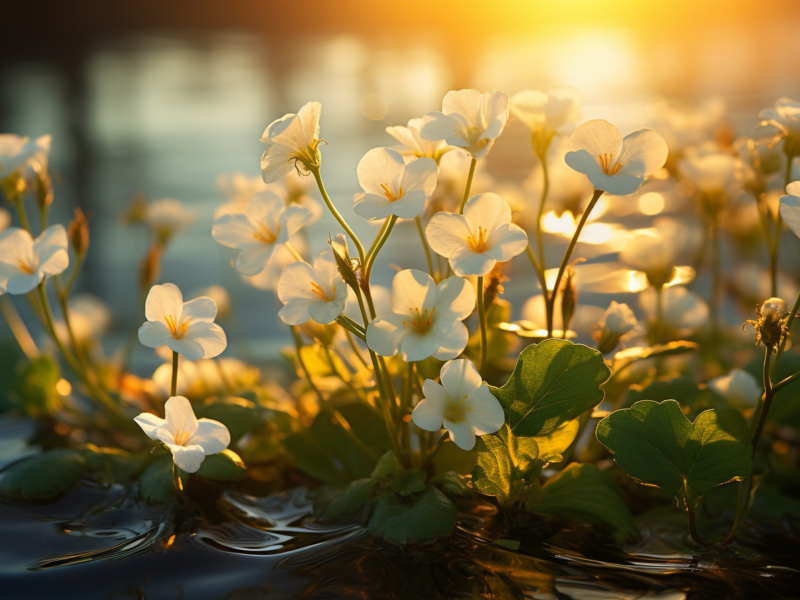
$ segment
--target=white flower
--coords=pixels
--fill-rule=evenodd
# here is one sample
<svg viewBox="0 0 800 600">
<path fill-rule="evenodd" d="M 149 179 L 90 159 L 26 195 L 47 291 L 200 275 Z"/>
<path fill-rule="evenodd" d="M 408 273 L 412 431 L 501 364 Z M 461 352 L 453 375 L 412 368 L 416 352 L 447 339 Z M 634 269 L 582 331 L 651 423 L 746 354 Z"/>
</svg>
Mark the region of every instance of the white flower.
<svg viewBox="0 0 800 600">
<path fill-rule="evenodd" d="M 796 137 L 800 135 L 800 102 L 782 96 L 776 102 L 773 108 L 763 109 L 759 115 L 763 122 L 753 132 L 753 137 L 758 142 L 773 145 L 785 137 L 790 136 Z"/>
<path fill-rule="evenodd" d="M 429 141 L 421 137 L 420 132 L 423 125 L 423 119 L 419 118 L 409 120 L 407 127 L 399 126 L 386 127 L 386 132 L 399 141 L 401 145 L 392 148 L 406 157 L 421 158 L 430 158 L 436 161 L 449 149 L 447 144 L 444 140 Z"/>
<path fill-rule="evenodd" d="M 273 183 L 298 166 L 297 160 L 306 168 L 319 165 L 319 121 L 321 113 L 321 104 L 317 102 L 308 102 L 295 114 L 290 113 L 272 122 L 265 130 L 261 141 L 268 145 L 261 159 L 262 177 L 265 183 Z"/>
<path fill-rule="evenodd" d="M 442 112 L 431 112 L 424 117 L 420 134 L 423 139 L 431 141 L 443 140 L 448 144 L 462 149 L 477 159 L 486 156 L 491 149 L 495 140 L 502 132 L 507 122 L 509 114 L 509 97 L 505 92 L 489 91 L 483 94 L 473 89 L 448 92 L 444 98 Z"/>
<path fill-rule="evenodd" d="M 762 394 L 762 387 L 758 380 L 750 373 L 737 368 L 733 368 L 728 375 L 717 377 L 711 380 L 707 384 L 708 387 L 729 401 L 738 408 L 754 408 L 760 399 Z"/>
<path fill-rule="evenodd" d="M 456 358 L 465 348 L 468 340 L 468 330 L 462 322 L 473 311 L 475 304 L 475 292 L 467 280 L 459 278 L 449 278 L 437 285 L 428 274 L 412 269 L 399 272 L 394 278 L 392 288 L 392 313 L 374 319 L 367 328 L 367 346 L 381 356 L 392 356 L 400 352 L 406 362 L 420 361 L 432 355 L 441 361 Z"/>
<path fill-rule="evenodd" d="M 213 215 L 215 220 L 226 214 L 230 214 L 243 213 L 246 209 L 247 203 L 252 196 L 259 192 L 267 190 L 269 186 L 263 182 L 262 178 L 258 176 L 250 177 L 243 173 L 237 172 L 235 173 L 224 173 L 219 175 L 217 179 L 217 186 L 219 190 L 226 199 L 225 203 L 216 208 Z"/>
<path fill-rule="evenodd" d="M 230 295 L 225 287 L 214 284 L 193 293 L 194 298 L 204 296 L 211 298 L 217 306 L 217 317 L 224 318 L 230 314 L 231 306 L 231 302 Z"/>
<path fill-rule="evenodd" d="M 227 345 L 227 339 L 221 327 L 213 322 L 217 311 L 214 301 L 207 297 L 201 297 L 185 303 L 178 287 L 171 283 L 153 286 L 147 296 L 145 310 L 147 321 L 139 328 L 138 335 L 140 342 L 147 347 L 155 348 L 165 345 L 189 359 L 212 358 L 220 354 Z"/>
<path fill-rule="evenodd" d="M 452 212 L 458 212 L 465 190 L 471 160 L 469 155 L 459 152 L 447 152 L 441 159 L 439 163 L 439 173 L 436 188 L 428 204 L 426 214 L 431 215 L 442 210 L 448 210 Z M 479 161 L 476 165 L 470 190 L 473 195 L 493 190 L 496 186 L 494 178 L 485 171 L 483 162 Z"/>
<path fill-rule="evenodd" d="M 370 291 L 377 315 L 383 315 L 391 312 L 391 293 L 389 289 L 383 286 L 377 285 L 370 285 Z M 363 319 L 359 304 L 354 291 L 348 285 L 348 290 L 347 303 L 343 314 L 359 324 L 363 323 Z M 366 299 L 364 301 L 366 308 Z"/>
<path fill-rule="evenodd" d="M 0 294 L 8 293 L 16 295 L 25 294 L 33 290 L 44 279 L 62 273 L 69 264 L 67 232 L 64 227 L 59 224 L 48 227 L 34 240 L 26 230 L 15 227 L 9 227 L 0 234 Z"/>
<path fill-rule="evenodd" d="M 150 227 L 159 238 L 163 241 L 178 233 L 191 225 L 196 219 L 196 215 L 195 211 L 186 207 L 179 201 L 175 199 L 164 199 L 146 205 L 143 221 Z"/>
<path fill-rule="evenodd" d="M 498 261 L 505 262 L 525 251 L 528 243 L 527 236 L 521 228 L 511 223 L 511 209 L 508 203 L 496 194 L 486 193 L 472 197 L 465 205 L 463 215 L 441 212 L 434 215 L 426 228 L 426 235 L 431 248 L 440 255 L 448 258 L 455 274 L 461 277 L 473 275 L 483 276 L 490 272 Z"/>
<path fill-rule="evenodd" d="M 69 309 L 70 323 L 76 340 L 79 344 L 100 336 L 108 330 L 113 318 L 113 313 L 110 307 L 99 298 L 91 294 L 77 294 L 69 300 Z M 56 332 L 65 344 L 69 344 L 69 336 L 66 326 L 63 322 L 57 321 L 55 325 Z"/>
<path fill-rule="evenodd" d="M 678 163 L 679 172 L 686 179 L 701 193 L 710 196 L 727 193 L 737 186 L 739 181 L 738 175 L 741 170 L 742 161 L 734 156 L 709 146 L 700 146 L 687 148 L 682 159 Z"/>
<path fill-rule="evenodd" d="M 226 426 L 217 421 L 205 418 L 197 419 L 188 399 L 182 396 L 173 396 L 165 404 L 165 420 L 150 413 L 143 413 L 133 419 L 150 438 L 164 443 L 172 453 L 174 464 L 187 473 L 194 473 L 198 471 L 206 456 L 221 452 L 227 448 L 230 443 L 230 434 Z"/>
<path fill-rule="evenodd" d="M 412 414 L 413 422 L 422 429 L 428 431 L 438 431 L 444 426 L 457 446 L 464 450 L 471 450 L 475 444 L 475 436 L 494 433 L 503 425 L 505 418 L 503 408 L 484 383 L 474 364 L 469 359 L 458 359 L 447 362 L 442 368 L 440 373 L 441 385 L 430 379 L 426 379 L 423 384 L 424 399 L 418 403 Z"/>
<path fill-rule="evenodd" d="M 277 289 L 278 297 L 284 305 L 278 316 L 288 325 L 299 325 L 311 319 L 321 324 L 328 324 L 334 321 L 344 310 L 347 298 L 347 286 L 340 276 L 332 249 L 328 247 L 319 252 L 311 265 L 304 262 L 296 262 L 286 267 L 281 275 Z"/>
<path fill-rule="evenodd" d="M 255 275 L 264 270 L 276 249 L 285 243 L 311 219 L 311 213 L 306 209 L 296 205 L 287 208 L 281 198 L 273 192 L 265 191 L 256 194 L 250 198 L 245 213 L 224 215 L 215 221 L 212 230 L 212 237 L 221 245 L 241 250 L 235 261 L 236 270 L 245 275 Z"/>
<path fill-rule="evenodd" d="M 32 140 L 27 137 L 23 137 L 13 134 L 0 134 L 0 179 L 3 179 L 27 167 L 40 171 L 46 170 L 51 141 L 51 135 L 44 135 Z"/>
<path fill-rule="evenodd" d="M 551 136 L 562 131 L 563 127 L 575 121 L 581 108 L 581 98 L 577 91 L 568 86 L 556 85 L 540 90 L 527 90 L 516 93 L 511 99 L 510 104 L 511 112 L 530 129 L 534 132 L 544 136 Z"/>
<path fill-rule="evenodd" d="M 637 320 L 632 310 L 625 304 L 612 301 L 605 313 L 600 324 L 603 328 L 614 334 L 621 336 L 633 330 L 638 324 Z"/>
<path fill-rule="evenodd" d="M 688 241 L 688 232 L 686 226 L 670 219 L 659 219 L 657 226 L 651 229 L 643 229 L 635 231 L 628 239 L 620 255 L 620 260 L 644 272 L 647 276 L 649 284 L 660 288 L 673 279 L 678 254 L 683 250 Z"/>
<path fill-rule="evenodd" d="M 357 170 L 359 183 L 364 191 L 355 195 L 355 213 L 367 219 L 383 219 L 391 215 L 407 219 L 416 217 L 424 210 L 426 201 L 432 194 L 436 186 L 438 168 L 435 161 L 429 158 L 416 159 L 406 165 L 402 155 L 391 148 L 375 148 L 366 153 L 359 163 Z"/>
<path fill-rule="evenodd" d="M 723 121 L 727 109 L 724 101 L 717 97 L 711 97 L 696 105 L 671 105 L 662 100 L 650 104 L 655 116 L 654 129 L 664 137 L 671 152 L 680 153 L 686 147 L 706 139 L 714 138 L 717 131 Z"/>
<path fill-rule="evenodd" d="M 645 178 L 661 168 L 666 162 L 668 151 L 666 143 L 660 135 L 649 129 L 637 130 L 623 138 L 618 128 L 607 121 L 598 119 L 589 121 L 579 126 L 570 138 L 569 146 L 571 151 L 567 153 L 565 159 L 568 165 L 577 171 L 586 174 L 595 188 L 618 196 L 630 195 L 637 191 Z"/>
<path fill-rule="evenodd" d="M 709 320 L 709 308 L 703 299 L 695 293 L 682 286 L 673 286 L 662 289 L 663 319 L 666 324 L 680 333 L 688 333 L 702 326 Z M 656 315 L 656 290 L 651 287 L 643 291 L 639 297 L 639 304 L 649 320 L 654 322 Z"/>
<path fill-rule="evenodd" d="M 792 231 L 800 238 L 800 181 L 796 181 L 789 184 L 786 188 L 787 195 L 780 197 L 780 214 L 783 220 Z"/>
<path fill-rule="evenodd" d="M 284 268 L 293 263 L 297 262 L 297 258 L 283 245 L 279 245 L 276 249 L 264 270 L 257 274 L 252 276 L 241 275 L 242 279 L 254 288 L 265 291 L 270 291 L 276 289 L 281 274 Z M 305 255 L 305 243 L 302 236 L 296 235 L 290 239 L 290 243 L 301 255 Z"/>
</svg>

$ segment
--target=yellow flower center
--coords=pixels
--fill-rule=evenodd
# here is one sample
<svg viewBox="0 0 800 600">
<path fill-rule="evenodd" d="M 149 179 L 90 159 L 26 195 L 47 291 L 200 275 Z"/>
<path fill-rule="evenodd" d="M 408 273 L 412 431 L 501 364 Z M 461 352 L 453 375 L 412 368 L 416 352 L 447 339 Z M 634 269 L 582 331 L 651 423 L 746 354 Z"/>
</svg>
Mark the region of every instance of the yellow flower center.
<svg viewBox="0 0 800 600">
<path fill-rule="evenodd" d="M 618 162 L 612 166 L 613 154 L 608 154 L 604 153 L 599 155 L 601 166 L 604 174 L 609 175 L 616 175 L 622 167 L 622 163 Z"/>
<path fill-rule="evenodd" d="M 466 240 L 469 247 L 473 252 L 480 253 L 484 252 L 487 247 L 487 229 L 479 226 L 477 236 L 467 235 Z"/>
<path fill-rule="evenodd" d="M 178 332 L 175 320 L 173 316 L 168 315 L 164 317 L 166 322 L 171 333 L 175 339 L 181 339 L 185 334 L 189 324 L 188 322 L 182 323 L 180 333 Z"/>
<path fill-rule="evenodd" d="M 175 439 L 175 444 L 179 446 L 184 446 L 189 439 L 190 435 L 187 431 L 179 431 L 174 435 Z"/>
<path fill-rule="evenodd" d="M 36 269 L 20 259 L 18 262 L 18 266 L 19 270 L 27 275 L 31 275 L 35 273 Z"/>
<path fill-rule="evenodd" d="M 400 199 L 404 196 L 404 189 L 400 185 L 399 190 L 397 195 L 392 191 L 388 184 L 380 184 L 384 191 L 384 194 L 390 202 L 394 202 Z"/>
<path fill-rule="evenodd" d="M 460 422 L 466 419 L 466 413 L 463 406 L 469 396 L 466 394 L 459 404 L 448 406 L 444 413 L 444 419 L 455 423 Z M 467 406 L 466 410 L 472 410 L 472 406 Z"/>
<path fill-rule="evenodd" d="M 428 314 L 428 308 L 421 311 L 417 308 L 408 309 L 410 310 L 411 317 L 409 321 L 402 321 L 403 324 L 417 333 L 423 334 L 430 330 L 432 323 L 432 319 L 435 308 L 434 306 Z"/>
<path fill-rule="evenodd" d="M 326 293 L 321 286 L 314 281 L 309 282 L 311 286 L 311 290 L 321 301 L 329 302 L 335 299 L 336 295 L 336 287 L 334 284 L 332 287 L 332 294 L 330 295 Z"/>
<path fill-rule="evenodd" d="M 274 234 L 265 224 L 259 224 L 260 230 L 255 232 L 254 235 L 255 238 L 260 241 L 269 244 L 274 244 L 278 237 L 280 232 L 280 225 L 278 225 L 278 230 Z"/>
</svg>

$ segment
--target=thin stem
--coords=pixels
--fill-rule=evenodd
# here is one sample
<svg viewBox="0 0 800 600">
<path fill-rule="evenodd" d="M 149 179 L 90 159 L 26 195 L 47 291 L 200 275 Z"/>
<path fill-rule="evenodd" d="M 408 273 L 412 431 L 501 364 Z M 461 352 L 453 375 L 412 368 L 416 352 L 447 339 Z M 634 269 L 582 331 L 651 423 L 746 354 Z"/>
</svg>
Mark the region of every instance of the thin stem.
<svg viewBox="0 0 800 600">
<path fill-rule="evenodd" d="M 698 532 L 696 525 L 695 512 L 692 510 L 688 510 L 688 518 L 690 530 L 690 534 L 693 540 L 699 545 L 707 547 L 708 543 L 701 538 Z"/>
<path fill-rule="evenodd" d="M 391 234 L 398 218 L 395 214 L 388 218 L 388 224 L 383 231 L 383 234 L 367 255 L 366 264 L 366 268 L 364 274 L 365 281 L 369 284 L 372 268 L 379 253 Z"/>
<path fill-rule="evenodd" d="M 550 300 L 549 291 L 547 287 L 546 276 L 545 271 L 540 264 L 535 255 L 529 243 L 526 248 L 526 252 L 537 274 L 545 303 L 547 318 L 552 320 L 552 313 L 547 310 Z M 548 331 L 552 331 L 552 323 L 548 320 L 547 325 Z"/>
<path fill-rule="evenodd" d="M 172 364 L 171 391 L 171 397 L 177 396 L 177 392 L 178 370 L 179 356 L 178 352 L 173 351 Z"/>
<path fill-rule="evenodd" d="M 479 370 L 482 375 L 485 372 L 488 348 L 487 345 L 486 316 L 484 308 L 484 276 L 477 277 L 477 309 L 480 328 L 480 337 L 481 341 L 480 354 L 480 365 Z"/>
<path fill-rule="evenodd" d="M 355 322 L 349 318 L 342 314 L 337 317 L 336 320 L 347 332 L 354 334 L 364 341 L 366 341 L 365 330 Z"/>
<path fill-rule="evenodd" d="M 314 176 L 324 202 L 333 215 L 346 232 L 353 242 L 356 248 L 360 260 L 363 266 L 365 261 L 365 257 L 363 245 L 333 204 L 326 190 L 322 180 L 319 167 L 315 167 L 310 170 Z"/>
<path fill-rule="evenodd" d="M 786 322 L 786 333 L 783 337 L 777 351 L 775 360 L 771 368 L 770 375 L 770 379 L 776 379 L 777 369 L 783 354 L 788 337 L 790 334 L 793 323 L 800 309 L 800 293 L 799 293 L 794 303 L 789 316 Z"/>
<path fill-rule="evenodd" d="M 179 469 L 173 461 L 173 481 L 176 492 L 179 498 L 182 496 L 184 489 L 182 480 Z"/>
<path fill-rule="evenodd" d="M 386 218 L 380 228 L 370 247 L 367 251 L 366 258 L 367 264 L 370 260 L 370 258 L 373 254 L 378 243 L 381 241 L 390 222 L 390 218 Z"/>
<path fill-rule="evenodd" d="M 302 256 L 287 239 L 285 243 L 285 247 L 287 248 L 297 261 L 302 262 L 306 262 Z"/>
<path fill-rule="evenodd" d="M 582 216 L 562 260 L 552 291 L 551 300 L 547 308 L 549 326 L 548 333 L 548 337 L 552 337 L 552 332 L 553 310 L 557 293 L 565 270 L 569 263 L 573 252 L 587 219 L 603 192 L 603 190 L 595 189 L 593 196 Z"/>
<path fill-rule="evenodd" d="M 424 251 L 425 252 L 429 275 L 436 281 L 437 277 L 434 267 L 433 262 L 432 254 L 425 235 L 420 216 L 416 216 L 415 221 L 416 225 Z"/>
<path fill-rule="evenodd" d="M 9 296 L 5 294 L 0 296 L 0 310 L 18 344 L 23 352 L 29 359 L 33 359 L 37 357 L 39 353 L 38 349 L 34 341 Z"/>
<path fill-rule="evenodd" d="M 771 384 L 770 374 L 770 363 L 772 351 L 771 347 L 767 346 L 765 352 L 765 357 L 763 367 L 763 381 L 765 389 L 763 402 L 759 403 L 751 423 L 751 443 L 752 447 L 751 452 L 751 458 L 755 455 L 756 448 L 766 421 L 767 415 L 774 396 L 774 391 Z"/>
<path fill-rule="evenodd" d="M 537 247 L 539 260 L 543 270 L 546 268 L 546 262 L 544 248 L 542 226 L 542 220 L 544 212 L 545 203 L 549 192 L 549 175 L 546 157 L 546 152 L 539 156 L 543 171 L 543 190 L 537 216 L 536 225 Z M 545 297 L 547 297 L 547 290 L 545 290 Z"/>
<path fill-rule="evenodd" d="M 719 222 L 719 215 L 715 214 L 712 218 L 710 226 L 710 237 L 712 257 L 712 285 L 710 301 L 710 310 L 712 339 L 718 339 L 717 335 L 719 331 L 719 320 L 721 293 L 722 278 L 721 263 L 721 240 Z"/>
<path fill-rule="evenodd" d="M 361 350 L 355 342 L 351 333 L 348 329 L 345 333 L 346 338 L 353 352 L 356 356 L 359 362 L 366 368 L 368 368 L 368 365 L 361 352 Z"/>
<path fill-rule="evenodd" d="M 782 389 L 786 386 L 799 379 L 800 379 L 800 372 L 798 372 L 793 375 L 786 378 L 773 386 L 773 392 L 776 393 Z"/>
<path fill-rule="evenodd" d="M 422 468 L 427 469 L 431 464 L 436 455 L 448 438 L 448 435 L 445 431 L 438 439 L 436 442 L 427 453 L 424 459 Z"/>
<path fill-rule="evenodd" d="M 23 197 L 17 195 L 14 200 L 16 211 L 22 228 L 31 233 L 32 233 L 30 225 L 24 205 Z"/>
<path fill-rule="evenodd" d="M 56 294 L 58 298 L 64 320 L 65 327 L 70 341 L 70 345 L 75 356 L 85 370 L 89 373 L 89 359 L 82 351 L 75 335 L 70 315 L 70 311 L 68 299 L 68 293 L 62 284 L 60 275 L 56 275 L 54 279 L 55 280 Z"/>
<path fill-rule="evenodd" d="M 65 292 L 68 296 L 71 292 L 77 276 L 82 266 L 83 262 L 83 258 L 82 254 L 75 254 L 75 260 L 74 265 L 70 274 L 70 276 L 65 287 Z"/>
<path fill-rule="evenodd" d="M 462 201 L 459 210 L 459 214 L 463 214 L 464 208 L 467 201 L 468 201 L 474 174 L 477 162 L 477 159 L 473 157 L 471 162 L 467 181 Z"/>
</svg>

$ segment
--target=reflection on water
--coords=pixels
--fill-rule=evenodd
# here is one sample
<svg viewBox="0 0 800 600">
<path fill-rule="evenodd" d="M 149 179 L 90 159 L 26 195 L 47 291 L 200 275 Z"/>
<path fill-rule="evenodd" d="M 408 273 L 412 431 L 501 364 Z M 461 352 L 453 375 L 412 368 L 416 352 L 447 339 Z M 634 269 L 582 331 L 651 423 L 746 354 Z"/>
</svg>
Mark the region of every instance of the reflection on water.
<svg viewBox="0 0 800 600">
<path fill-rule="evenodd" d="M 224 284 L 233 294 L 237 317 L 262 357 L 273 356 L 289 335 L 278 319 L 275 296 L 244 285 L 229 265 L 231 254 L 210 238 L 213 209 L 222 201 L 216 184 L 219 173 L 237 171 L 257 176 L 262 145 L 257 141 L 268 122 L 312 99 L 323 102 L 322 136 L 331 143 L 323 151 L 323 174 L 334 201 L 359 235 L 370 240 L 378 229 L 353 214 L 352 194 L 357 191 L 356 164 L 369 148 L 394 143 L 383 129 L 440 108 L 442 97 L 450 87 L 469 85 L 515 91 L 557 82 L 575 85 L 585 97 L 585 118 L 608 117 L 626 131 L 646 123 L 653 115 L 652 94 L 664 89 L 691 60 L 691 52 L 654 44 L 650 47 L 628 29 L 561 29 L 532 39 L 514 35 L 482 42 L 467 67 L 435 35 L 394 42 L 343 36 L 292 38 L 278 45 L 252 35 L 220 33 L 205 36 L 141 34 L 101 46 L 88 55 L 78 80 L 40 65 L 18 64 L 3 70 L 2 90 L 8 112 L 2 116 L 3 129 L 29 135 L 54 133 L 52 163 L 56 172 L 57 198 L 52 218 L 64 222 L 70 218 L 72 206 L 79 204 L 91 215 L 92 249 L 78 287 L 98 295 L 114 307 L 116 316 L 112 345 L 118 344 L 143 315 L 136 291 L 136 271 L 147 244 L 143 232 L 119 228 L 118 217 L 135 193 L 143 192 L 150 198 L 174 197 L 191 206 L 200 217 L 167 251 L 161 279 L 175 283 L 188 293 L 214 283 Z M 655 181 L 637 198 L 607 198 L 606 215 L 597 210 L 576 255 L 598 263 L 612 259 L 627 239 L 623 228 L 649 226 L 656 215 L 687 209 L 684 200 L 663 181 Z M 525 183 L 533 165 L 527 134 L 518 123 L 511 123 L 487 161 L 489 173 L 503 186 L 503 195 L 524 197 L 528 211 L 538 203 L 538 191 Z M 412 224 L 401 223 L 381 254 L 384 267 L 375 270 L 375 284 L 388 285 L 395 270 L 385 265 L 401 255 L 403 267 L 425 268 L 425 261 Z M 561 210 L 545 215 L 546 244 L 551 268 L 576 223 Z M 531 267 L 521 257 L 511 267 L 507 296 L 518 307 L 538 289 Z M 758 109 L 773 102 L 771 91 L 731 103 L 730 119 L 748 130 Z M 328 213 L 307 231 L 311 255 L 319 251 L 337 225 Z M 607 307 L 610 292 L 626 291 L 615 285 L 605 289 L 587 287 L 581 301 Z M 692 77 L 700 81 L 718 63 L 693 65 Z M 651 68 L 659 55 L 674 67 L 664 72 Z M 150 353 L 138 352 L 139 365 L 156 366 Z M 241 345 L 233 334 L 229 352 L 236 355 Z M 570 206 L 573 215 L 581 206 Z"/>
<path fill-rule="evenodd" d="M 90 486 L 73 489 L 56 502 L 42 506 L 8 501 L 0 512 L 0 574 L 5 582 L 4 597 L 34 600 L 54 597 L 85 600 L 96 598 L 175 598 L 248 600 L 294 598 L 471 598 L 475 597 L 598 600 L 652 598 L 660 599 L 785 597 L 798 576 L 790 554 L 761 558 L 753 550 L 748 558 L 702 554 L 695 557 L 686 547 L 684 517 L 675 510 L 643 533 L 644 541 L 622 553 L 582 527 L 561 529 L 538 521 L 509 531 L 493 506 L 487 503 L 462 514 L 459 527 L 449 541 L 424 549 L 401 549 L 371 537 L 364 528 L 354 525 L 327 525 L 310 522 L 311 501 L 304 487 L 259 498 L 233 490 L 223 492 L 210 511 L 185 513 L 148 506 L 127 496 L 119 485 L 106 490 Z M 509 536 L 522 541 L 518 552 L 493 544 L 496 539 Z"/>
</svg>

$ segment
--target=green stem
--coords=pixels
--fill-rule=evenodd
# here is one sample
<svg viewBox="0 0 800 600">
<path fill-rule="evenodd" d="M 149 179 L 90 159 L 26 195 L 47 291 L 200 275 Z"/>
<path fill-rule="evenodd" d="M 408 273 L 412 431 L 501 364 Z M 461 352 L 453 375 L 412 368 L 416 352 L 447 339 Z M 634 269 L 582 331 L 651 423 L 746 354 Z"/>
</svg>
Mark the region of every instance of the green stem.
<svg viewBox="0 0 800 600">
<path fill-rule="evenodd" d="M 465 205 L 469 198 L 470 191 L 477 162 L 477 158 L 472 158 L 471 162 L 467 181 L 463 198 L 459 210 L 459 214 L 463 214 L 464 209 Z"/>
<path fill-rule="evenodd" d="M 75 282 L 77 276 L 82 266 L 83 262 L 83 256 L 80 254 L 75 254 L 75 262 L 71 271 L 70 276 L 65 287 L 65 292 L 68 297 L 70 294 Z"/>
<path fill-rule="evenodd" d="M 14 200 L 16 211 L 22 228 L 32 234 L 30 225 L 24 205 L 24 201 L 21 196 L 17 195 Z"/>
<path fill-rule="evenodd" d="M 424 459 L 422 468 L 426 470 L 431 464 L 436 455 L 448 438 L 449 437 L 447 432 L 443 432 L 442 434 L 431 448 L 427 453 Z"/>
<path fill-rule="evenodd" d="M 302 256 L 290 242 L 286 241 L 284 245 L 290 252 L 297 261 L 302 262 L 306 262 Z"/>
<path fill-rule="evenodd" d="M 416 216 L 415 221 L 416 225 L 426 257 L 429 275 L 436 281 L 437 276 L 434 268 L 432 254 L 429 245 L 428 245 L 420 216 Z"/>
<path fill-rule="evenodd" d="M 366 341 L 366 337 L 365 330 L 354 321 L 348 317 L 342 314 L 337 317 L 336 320 L 347 332 L 352 333 L 359 337 L 362 341 Z"/>
<path fill-rule="evenodd" d="M 693 540 L 698 544 L 702 546 L 708 547 L 708 543 L 701 538 L 698 532 L 696 525 L 695 512 L 692 510 L 688 510 L 688 518 L 690 530 L 690 534 Z"/>
<path fill-rule="evenodd" d="M 537 247 L 539 260 L 542 266 L 543 272 L 546 267 L 546 263 L 543 239 L 542 222 L 545 204 L 549 190 L 549 175 L 546 157 L 546 152 L 539 156 L 543 171 L 543 190 L 537 216 L 536 225 Z M 547 290 L 545 290 L 545 297 L 547 297 Z"/>
<path fill-rule="evenodd" d="M 535 255 L 529 243 L 526 248 L 526 252 L 537 274 L 545 303 L 547 318 L 552 319 L 552 313 L 546 309 L 549 305 L 550 299 L 549 291 L 547 287 L 546 276 L 545 271 L 540 264 Z M 547 326 L 548 331 L 552 331 L 552 323 L 548 321 Z"/>
<path fill-rule="evenodd" d="M 179 468 L 173 461 L 173 482 L 178 498 L 182 498 L 184 490 Z"/>
<path fill-rule="evenodd" d="M 349 330 L 346 330 L 345 333 L 347 341 L 359 362 L 367 369 L 368 366 L 361 352 L 361 350 L 355 342 L 352 335 Z"/>
<path fill-rule="evenodd" d="M 480 328 L 480 337 L 481 341 L 480 354 L 480 365 L 479 370 L 482 375 L 485 372 L 488 348 L 487 345 L 487 335 L 486 316 L 484 308 L 484 276 L 477 277 L 477 309 Z"/>
<path fill-rule="evenodd" d="M 319 167 L 311 167 L 311 171 L 316 181 L 323 200 L 330 211 L 354 243 L 362 265 L 365 263 L 365 257 L 363 245 L 333 204 L 326 190 L 322 180 Z"/>
<path fill-rule="evenodd" d="M 380 228 L 370 247 L 367 251 L 366 258 L 367 263 L 369 263 L 371 257 L 375 251 L 375 249 L 378 244 L 383 238 L 387 228 L 388 228 L 390 223 L 390 219 L 386 218 Z"/>
<path fill-rule="evenodd" d="M 173 351 L 172 364 L 171 391 L 171 397 L 177 396 L 177 392 L 178 370 L 179 356 L 178 352 Z"/>
<path fill-rule="evenodd" d="M 325 400 L 320 391 L 314 382 L 302 356 L 302 343 L 296 326 L 290 326 L 294 340 L 297 358 L 300 366 L 305 375 L 310 387 L 316 395 L 320 403 L 321 408 L 326 405 Z"/>
<path fill-rule="evenodd" d="M 39 353 L 37 346 L 20 316 L 9 296 L 6 294 L 0 296 L 0 311 L 7 322 L 8 326 L 23 352 L 29 359 L 33 359 L 37 357 Z"/>
<path fill-rule="evenodd" d="M 552 291 L 551 299 L 550 303 L 546 306 L 549 326 L 548 327 L 548 337 L 552 337 L 552 332 L 553 312 L 557 293 L 565 270 L 568 265 L 575 247 L 585 224 L 590 214 L 603 192 L 602 190 L 595 189 L 593 196 L 589 203 L 580 220 L 576 230 L 570 242 L 562 260 Z"/>
<path fill-rule="evenodd" d="M 388 226 L 383 230 L 383 234 L 374 246 L 374 248 L 367 256 L 366 261 L 366 267 L 364 275 L 364 279 L 368 285 L 371 278 L 371 272 L 378 255 L 391 234 L 398 218 L 395 214 L 388 218 Z"/>
<path fill-rule="evenodd" d="M 719 332 L 719 320 L 721 293 L 722 278 L 721 261 L 721 240 L 719 222 L 719 215 L 715 214 L 712 218 L 710 229 L 711 229 L 710 238 L 712 257 L 712 285 L 710 301 L 710 311 L 712 339 L 717 340 Z"/>
</svg>

